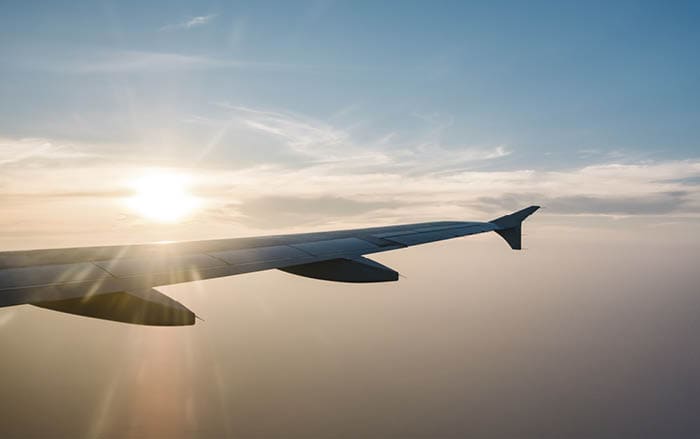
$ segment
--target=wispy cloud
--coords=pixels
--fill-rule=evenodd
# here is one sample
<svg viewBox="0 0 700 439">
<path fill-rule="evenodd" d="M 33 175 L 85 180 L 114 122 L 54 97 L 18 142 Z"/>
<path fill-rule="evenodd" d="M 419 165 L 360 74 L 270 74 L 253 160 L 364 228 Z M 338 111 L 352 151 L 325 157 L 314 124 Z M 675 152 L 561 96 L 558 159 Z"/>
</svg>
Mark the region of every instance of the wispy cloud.
<svg viewBox="0 0 700 439">
<path fill-rule="evenodd" d="M 78 52 L 73 50 L 33 51 L 24 52 L 14 57 L 9 65 L 22 70 L 39 71 L 61 74 L 111 74 L 134 73 L 157 73 L 179 71 L 202 71 L 220 69 L 244 69 L 268 71 L 281 71 L 285 72 L 296 71 L 313 71 L 311 66 L 229 58 L 187 53 L 147 51 L 143 50 L 117 50 L 109 48 L 95 47 L 87 47 Z"/>
<path fill-rule="evenodd" d="M 322 225 L 379 211 L 394 208 L 396 204 L 388 200 L 367 201 L 328 195 L 312 197 L 296 196 L 277 196 L 271 195 L 242 201 L 240 204 L 227 205 L 221 212 L 226 216 L 235 215 L 241 223 L 259 228 L 274 228 L 294 226 L 301 224 L 317 224 Z M 277 215 L 270 215 L 270 211 L 276 211 Z"/>
<path fill-rule="evenodd" d="M 225 104 L 219 104 L 224 108 L 247 129 L 268 137 L 270 141 L 278 141 L 294 152 L 306 156 L 312 163 L 332 165 L 357 172 L 359 167 L 366 170 L 385 171 L 394 168 L 408 169 L 413 172 L 428 173 L 461 168 L 477 162 L 499 159 L 512 153 L 505 146 L 499 145 L 486 147 L 468 146 L 444 146 L 440 138 L 446 128 L 444 121 L 430 121 L 424 134 L 415 139 L 401 140 L 396 132 L 386 133 L 370 139 L 359 140 L 354 134 L 352 129 L 334 125 L 327 121 L 290 112 L 264 110 Z"/>
<path fill-rule="evenodd" d="M 695 210 L 691 205 L 693 193 L 687 191 L 670 191 L 640 195 L 577 195 L 549 196 L 537 193 L 506 194 L 496 197 L 480 197 L 477 202 L 487 206 L 492 205 L 497 210 L 514 210 L 534 200 L 547 207 L 548 213 L 571 215 L 608 215 L 617 216 L 640 215 L 662 215 Z"/>
<path fill-rule="evenodd" d="M 238 113 L 242 122 L 248 127 L 259 132 L 281 139 L 292 149 L 301 153 L 316 155 L 322 154 L 327 157 L 353 147 L 350 143 L 350 138 L 349 134 L 326 123 L 296 114 L 261 110 L 237 106 L 223 106 Z"/>
<path fill-rule="evenodd" d="M 178 70 L 192 70 L 223 69 L 232 68 L 237 69 L 252 68 L 269 70 L 292 69 L 296 67 L 282 64 L 229 59 L 174 53 L 138 51 L 106 51 L 67 61 L 60 61 L 54 64 L 46 64 L 49 69 L 82 74 L 97 73 L 142 73 Z"/>
<path fill-rule="evenodd" d="M 79 62 L 68 64 L 65 69 L 77 73 L 109 73 L 163 71 L 163 70 L 198 69 L 226 66 L 238 66 L 238 63 L 227 62 L 223 64 L 218 60 L 209 59 L 211 58 L 170 53 L 145 52 L 137 51 L 124 51 L 116 53 L 109 53 L 91 58 L 86 58 Z"/>
<path fill-rule="evenodd" d="M 64 160 L 69 161 L 94 157 L 91 153 L 77 149 L 69 144 L 58 144 L 47 139 L 35 138 L 25 138 L 16 140 L 12 139 L 4 139 L 0 138 L 0 167 L 15 166 L 19 166 L 25 163 L 29 163 L 33 166 L 43 163 L 60 161 Z"/>
<path fill-rule="evenodd" d="M 219 15 L 217 14 L 210 14 L 208 15 L 191 17 L 182 22 L 166 25 L 158 29 L 160 31 L 186 30 L 198 27 L 203 26 L 209 23 Z"/>
</svg>

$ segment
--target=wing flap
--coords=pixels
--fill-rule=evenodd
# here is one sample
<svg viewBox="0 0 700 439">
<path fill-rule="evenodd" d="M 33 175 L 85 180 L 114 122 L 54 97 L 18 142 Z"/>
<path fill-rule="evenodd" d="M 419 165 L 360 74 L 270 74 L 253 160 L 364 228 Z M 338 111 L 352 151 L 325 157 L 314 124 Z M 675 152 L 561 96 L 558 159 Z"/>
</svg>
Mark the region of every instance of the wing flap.
<svg viewBox="0 0 700 439">
<path fill-rule="evenodd" d="M 193 325 L 195 321 L 195 316 L 193 312 L 177 301 L 151 288 L 151 290 L 136 292 L 116 292 L 79 297 L 34 302 L 32 305 L 50 310 L 125 323 L 156 326 L 178 326 Z"/>
</svg>

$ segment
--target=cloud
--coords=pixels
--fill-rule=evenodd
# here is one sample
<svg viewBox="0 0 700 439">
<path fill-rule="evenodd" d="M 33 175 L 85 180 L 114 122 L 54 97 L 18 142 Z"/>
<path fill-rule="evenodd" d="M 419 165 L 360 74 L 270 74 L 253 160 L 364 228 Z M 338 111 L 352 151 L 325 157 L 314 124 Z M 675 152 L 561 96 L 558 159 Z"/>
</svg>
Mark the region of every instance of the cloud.
<svg viewBox="0 0 700 439">
<path fill-rule="evenodd" d="M 191 70 L 260 68 L 273 70 L 293 68 L 291 66 L 269 63 L 243 61 L 173 53 L 137 51 L 106 51 L 65 62 L 61 61 L 46 66 L 50 69 L 82 74 L 103 73 L 156 72 L 178 70 Z"/>
<path fill-rule="evenodd" d="M 351 221 L 382 219 L 391 222 L 444 218 L 470 218 L 517 209 L 530 204 L 543 204 L 551 214 L 566 215 L 594 214 L 615 217 L 637 215 L 691 217 L 700 213 L 700 188 L 696 189 L 692 184 L 700 171 L 698 160 L 641 161 L 617 164 L 615 155 L 603 157 L 610 162 L 567 169 L 533 170 L 500 161 L 512 153 L 506 145 L 482 146 L 465 146 L 444 144 L 441 139 L 450 125 L 450 118 L 439 115 L 419 116 L 425 123 L 424 131 L 408 135 L 396 130 L 371 137 L 356 130 L 364 121 L 351 121 L 345 125 L 286 111 L 275 111 L 221 104 L 228 116 L 219 120 L 196 118 L 192 121 L 205 126 L 213 132 L 213 142 L 204 142 L 210 160 L 231 151 L 231 144 L 276 146 L 279 154 L 285 151 L 297 154 L 300 160 L 290 160 L 289 156 L 273 154 L 268 150 L 256 165 L 234 171 L 222 171 L 222 180 L 230 181 L 228 196 L 235 196 L 240 203 L 240 209 L 229 209 L 226 213 L 251 225 L 267 211 L 282 215 L 284 210 L 296 211 L 297 206 L 281 201 L 286 199 L 318 200 L 307 215 L 290 215 L 302 222 L 308 219 L 312 223 L 352 216 Z M 353 215 L 330 201 L 334 197 L 376 207 Z M 280 197 L 276 210 L 273 202 L 258 204 L 256 200 L 276 200 Z M 333 212 L 323 210 L 326 203 Z M 279 220 L 286 225 L 295 221 Z"/>
<path fill-rule="evenodd" d="M 670 191 L 672 192 L 652 193 L 647 195 L 631 196 L 597 196 L 577 195 L 554 197 L 550 197 L 539 194 L 504 194 L 498 197 L 482 197 L 478 199 L 478 203 L 495 207 L 499 210 L 514 210 L 535 201 L 548 209 L 548 213 L 564 214 L 568 215 L 575 214 L 620 215 L 660 215 L 681 212 L 688 206 L 691 193 L 687 191 Z"/>
<path fill-rule="evenodd" d="M 34 198 L 50 199 L 57 198 L 106 198 L 125 197 L 133 195 L 133 191 L 125 189 L 114 189 L 112 190 L 92 190 L 64 191 L 59 190 L 57 191 L 31 192 L 7 193 L 6 192 L 0 193 L 0 198 L 10 199 L 15 198 L 19 199 Z"/>
<path fill-rule="evenodd" d="M 298 152 L 309 154 L 328 154 L 339 153 L 343 155 L 343 150 L 352 148 L 349 134 L 328 124 L 295 114 L 259 110 L 242 107 L 228 106 L 228 108 L 237 112 L 240 116 L 243 123 L 253 130 L 281 139 L 292 149 Z"/>
<path fill-rule="evenodd" d="M 230 125 L 230 120 L 235 120 L 249 131 L 267 137 L 268 141 L 279 142 L 293 152 L 304 156 L 313 164 L 332 166 L 337 170 L 374 172 L 395 169 L 402 169 L 425 174 L 463 168 L 477 162 L 499 159 L 512 153 L 504 145 L 488 147 L 458 146 L 444 146 L 439 138 L 446 127 L 442 121 L 429 123 L 425 133 L 416 139 L 404 140 L 395 132 L 380 135 L 372 139 L 359 140 L 351 129 L 335 126 L 326 121 L 290 112 L 264 110 L 226 104 L 219 105 L 232 113 L 225 125 Z"/>
<path fill-rule="evenodd" d="M 504 146 L 497 146 L 488 148 L 480 147 L 456 147 L 448 148 L 436 143 L 419 144 L 412 148 L 401 149 L 395 153 L 393 162 L 395 167 L 410 168 L 413 174 L 418 172 L 423 174 L 453 172 L 471 168 L 478 163 L 494 160 L 509 156 L 512 152 Z"/>
<path fill-rule="evenodd" d="M 262 164 L 235 169 L 209 164 L 183 163 L 169 171 L 192 175 L 193 193 L 203 200 L 203 208 L 183 224 L 167 229 L 136 220 L 124 221 L 120 218 L 133 214 L 123 203 L 129 181 L 145 171 L 138 164 L 118 160 L 87 162 L 76 158 L 71 165 L 67 163 L 48 172 L 45 167 L 32 166 L 32 158 L 21 166 L 6 168 L 0 175 L 0 196 L 5 214 L 0 220 L 0 229 L 17 234 L 65 236 L 67 230 L 89 230 L 92 235 L 101 231 L 115 240 L 134 241 L 256 235 L 274 232 L 292 232 L 450 219 L 488 219 L 530 204 L 546 206 L 542 217 L 555 215 L 568 218 L 556 220 L 585 227 L 591 222 L 577 219 L 582 215 L 594 215 L 616 219 L 642 217 L 647 225 L 672 223 L 685 224 L 700 219 L 700 187 L 666 181 L 670 174 L 682 179 L 697 174 L 700 161 L 671 161 L 633 165 L 608 164 L 559 171 L 509 170 L 472 170 L 449 173 L 412 174 L 400 168 L 353 171 L 337 163 L 312 163 L 298 167 Z"/>
<path fill-rule="evenodd" d="M 582 149 L 577 151 L 579 157 L 586 159 L 597 158 L 601 158 L 611 160 L 618 160 L 624 158 L 625 154 L 619 150 L 612 150 L 590 149 Z"/>
<path fill-rule="evenodd" d="M 195 16 L 188 19 L 184 21 L 179 23 L 166 25 L 160 28 L 159 31 L 187 30 L 197 27 L 203 26 L 209 23 L 219 15 L 217 14 L 211 14 L 203 16 Z"/>
<path fill-rule="evenodd" d="M 69 144 L 58 144 L 47 139 L 35 138 L 24 138 L 16 140 L 0 138 L 0 167 L 19 166 L 29 163 L 33 166 L 44 165 L 48 163 L 54 164 L 60 161 L 74 161 L 94 157 L 94 154 L 77 149 Z"/>
<path fill-rule="evenodd" d="M 328 223 L 337 220 L 365 214 L 375 211 L 394 207 L 397 204 L 390 201 L 367 201 L 329 195 L 314 197 L 277 196 L 273 195 L 250 199 L 238 204 L 227 205 L 228 215 L 237 215 L 239 222 L 260 228 L 274 228 L 303 225 L 313 223 Z"/>
<path fill-rule="evenodd" d="M 683 178 L 666 180 L 665 182 L 670 183 L 678 183 L 684 185 L 688 185 L 693 186 L 700 185 L 700 175 L 694 175 L 696 176 L 691 176 Z"/>
<path fill-rule="evenodd" d="M 229 69 L 251 69 L 255 70 L 288 72 L 293 71 L 310 71 L 314 69 L 309 66 L 271 62 L 243 60 L 183 53 L 134 50 L 119 50 L 87 47 L 78 52 L 72 49 L 63 49 L 43 50 L 39 52 L 30 50 L 21 52 L 13 58 L 12 66 L 21 70 L 38 71 L 61 74 L 146 73 L 156 73 L 178 71 Z"/>
<path fill-rule="evenodd" d="M 352 216 L 352 221 L 381 219 L 390 222 L 452 218 L 456 219 L 475 218 L 515 210 L 531 204 L 544 205 L 548 214 L 569 215 L 591 214 L 617 217 L 634 215 L 692 217 L 700 213 L 700 188 L 684 186 L 679 183 L 659 182 L 657 177 L 671 174 L 692 175 L 700 166 L 699 161 L 669 161 L 639 165 L 598 165 L 562 171 L 513 170 L 509 171 L 485 170 L 462 171 L 448 174 L 436 173 L 414 175 L 399 169 L 372 172 L 344 173 L 330 165 L 318 165 L 297 169 L 270 167 L 226 173 L 226 179 L 231 182 L 229 196 L 237 196 L 240 202 L 239 212 L 249 218 L 262 218 L 266 212 L 272 216 L 306 209 L 302 217 L 311 221 Z M 351 213 L 345 205 L 330 201 L 336 198 L 359 203 Z M 298 204 L 288 200 L 298 200 Z"/>
<path fill-rule="evenodd" d="M 197 69 L 219 67 L 221 63 L 206 57 L 193 56 L 170 53 L 144 52 L 138 51 L 124 51 L 122 52 L 108 53 L 71 64 L 66 65 L 66 70 L 76 73 L 107 73 L 160 71 L 174 69 Z"/>
<path fill-rule="evenodd" d="M 177 136 L 182 142 L 159 156 L 157 150 L 145 160 L 143 144 L 115 145 L 78 144 L 52 139 L 7 139 L 0 142 L 0 195 L 6 216 L 0 219 L 0 229 L 11 230 L 19 225 L 28 233 L 38 227 L 64 231 L 68 228 L 130 231 L 131 223 L 116 220 L 129 212 L 122 202 L 129 182 L 156 163 L 163 169 L 192 176 L 192 193 L 204 200 L 202 209 L 190 218 L 192 230 L 206 231 L 208 237 L 268 233 L 271 228 L 287 231 L 452 219 L 487 219 L 534 203 L 548 208 L 543 212 L 585 225 L 580 215 L 594 215 L 611 218 L 643 217 L 651 224 L 700 220 L 700 185 L 694 184 L 700 172 L 700 160 L 641 161 L 633 163 L 610 162 L 566 169 L 533 170 L 501 160 L 512 152 L 506 145 L 471 146 L 447 144 L 442 141 L 445 118 L 429 118 L 421 130 L 366 133 L 361 119 L 339 123 L 337 119 L 324 120 L 296 113 L 222 104 L 223 114 L 219 117 L 189 116 Z M 146 230 L 152 230 L 142 221 L 135 221 Z M 179 239 L 203 237 L 184 234 Z M 93 150 L 109 155 L 95 156 Z"/>
</svg>

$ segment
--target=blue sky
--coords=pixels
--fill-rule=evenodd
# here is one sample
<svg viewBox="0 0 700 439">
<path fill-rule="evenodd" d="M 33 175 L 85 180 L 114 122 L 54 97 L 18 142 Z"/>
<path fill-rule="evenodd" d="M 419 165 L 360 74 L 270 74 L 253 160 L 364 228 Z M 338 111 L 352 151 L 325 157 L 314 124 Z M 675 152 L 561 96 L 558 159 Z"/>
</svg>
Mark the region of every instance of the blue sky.
<svg viewBox="0 0 700 439">
<path fill-rule="evenodd" d="M 152 110 L 165 99 L 183 112 L 196 110 L 206 113 L 211 102 L 232 100 L 247 106 L 280 107 L 323 119 L 351 105 L 361 106 L 363 115 L 373 120 L 373 130 L 400 129 L 410 131 L 413 112 L 445 114 L 455 121 L 446 137 L 452 142 L 511 143 L 533 156 L 525 160 L 542 161 L 539 151 L 574 152 L 578 149 L 629 149 L 663 156 L 684 157 L 697 149 L 700 63 L 696 54 L 700 33 L 695 25 L 700 14 L 697 4 L 632 2 L 569 4 L 477 4 L 465 2 L 444 2 L 429 6 L 416 1 L 379 7 L 373 2 L 255 2 L 170 4 L 153 2 L 146 8 L 140 3 L 49 2 L 45 5 L 19 4 L 6 8 L 1 21 L 5 64 L 2 97 L 16 105 L 3 107 L 3 129 L 32 136 L 38 120 L 53 118 L 56 112 L 91 112 L 96 106 L 106 113 L 123 111 L 119 102 L 104 89 L 107 81 L 130 81 L 134 88 L 154 100 Z M 136 78 L 113 78 L 114 72 L 79 73 L 88 63 L 108 60 L 125 51 L 178 55 L 244 64 L 240 66 L 176 67 L 165 65 L 156 72 L 116 72 Z M 208 17 L 200 25 L 177 27 L 195 17 Z M 35 62 L 48 71 L 37 71 Z"/>
<path fill-rule="evenodd" d="M 16 3 L 5 7 L 0 22 L 0 101 L 1 162 L 7 170 L 3 184 L 5 193 L 69 194 L 90 187 L 94 196 L 109 197 L 126 185 L 109 176 L 138 174 L 140 168 L 186 169 L 212 198 L 211 209 L 219 212 L 246 199 L 257 206 L 262 198 L 285 197 L 318 206 L 333 196 L 352 204 L 386 202 L 386 214 L 357 221 L 417 219 L 434 215 L 462 216 L 540 198 L 556 206 L 580 203 L 595 206 L 575 212 L 599 215 L 675 213 L 687 218 L 696 216 L 700 112 L 700 32 L 696 26 L 700 13 L 697 3 L 667 2 L 403 2 L 397 3 L 312 1 L 303 2 L 74 2 Z M 49 187 L 17 185 L 38 169 L 57 168 Z M 425 205 L 425 214 L 407 214 L 396 206 L 423 202 L 438 197 L 440 206 Z M 423 199 L 406 196 L 413 183 L 423 189 Z M 293 190 L 286 182 L 301 179 L 311 183 Z M 79 184 L 68 176 L 85 172 Z M 362 188 L 347 192 L 349 184 Z"/>
</svg>

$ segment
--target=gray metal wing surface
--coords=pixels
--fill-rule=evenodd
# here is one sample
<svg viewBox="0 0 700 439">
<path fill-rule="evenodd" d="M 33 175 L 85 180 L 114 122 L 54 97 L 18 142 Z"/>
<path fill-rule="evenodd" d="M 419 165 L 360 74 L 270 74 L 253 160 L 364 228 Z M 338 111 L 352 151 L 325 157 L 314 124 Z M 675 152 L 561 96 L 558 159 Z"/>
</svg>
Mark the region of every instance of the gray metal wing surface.
<svg viewBox="0 0 700 439">
<path fill-rule="evenodd" d="M 399 280 L 397 272 L 365 257 L 370 254 L 426 243 L 492 231 L 503 237 L 513 249 L 521 249 L 521 222 L 539 206 L 533 206 L 489 222 L 434 222 L 348 230 L 246 238 L 167 243 L 0 252 L 0 307 L 29 304 L 53 310 L 92 317 L 130 323 L 167 326 L 192 325 L 195 321 L 194 313 L 178 302 L 153 288 L 160 286 L 271 269 L 280 269 L 293 274 L 318 279 L 346 282 L 381 282 Z"/>
</svg>

